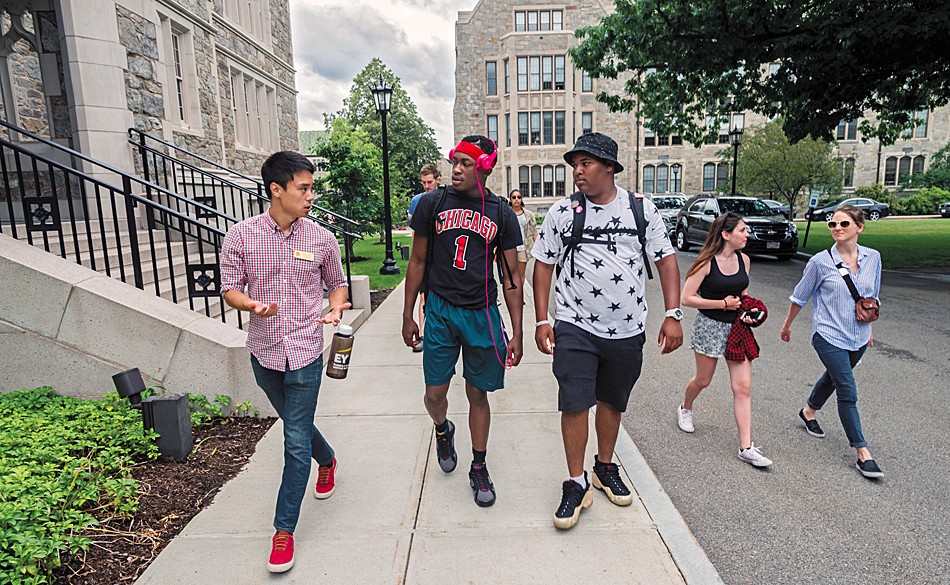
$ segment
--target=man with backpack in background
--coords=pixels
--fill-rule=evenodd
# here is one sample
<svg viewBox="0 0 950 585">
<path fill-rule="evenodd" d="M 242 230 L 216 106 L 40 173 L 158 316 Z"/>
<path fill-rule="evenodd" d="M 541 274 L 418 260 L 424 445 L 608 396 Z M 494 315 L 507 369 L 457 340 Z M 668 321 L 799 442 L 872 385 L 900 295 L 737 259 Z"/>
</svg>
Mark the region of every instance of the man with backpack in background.
<svg viewBox="0 0 950 585">
<path fill-rule="evenodd" d="M 476 135 L 464 137 L 450 153 L 452 168 L 451 184 L 427 193 L 418 203 L 410 224 L 414 234 L 406 281 L 402 334 L 407 346 L 412 347 L 423 337 L 413 316 L 416 299 L 423 283 L 427 285 L 423 362 L 425 382 L 425 406 L 435 425 L 437 454 L 440 467 L 446 474 L 455 470 L 458 458 L 454 445 L 455 425 L 447 418 L 449 385 L 461 351 L 468 406 L 473 458 L 469 478 L 476 505 L 488 507 L 495 503 L 496 495 L 485 463 L 491 416 L 488 393 L 503 387 L 505 370 L 518 364 L 523 354 L 523 310 L 522 283 L 517 268 L 517 247 L 522 241 L 520 228 L 513 210 L 485 187 L 485 181 L 491 173 L 497 158 L 496 145 L 488 138 Z M 497 256 L 502 275 L 503 291 L 512 326 L 511 338 L 507 343 L 497 302 L 498 287 L 492 271 Z"/>
<path fill-rule="evenodd" d="M 558 404 L 569 477 L 562 485 L 562 500 L 554 515 L 554 526 L 565 530 L 575 525 L 582 509 L 592 505 L 591 485 L 605 492 L 611 502 L 619 506 L 630 505 L 633 497 L 612 460 L 622 416 L 641 369 L 647 311 L 644 271 L 652 278 L 648 257 L 656 263 L 667 312 L 657 340 L 663 355 L 682 345 L 679 269 L 662 219 L 653 203 L 614 184 L 614 175 L 624 170 L 617 158 L 617 143 L 599 132 L 582 135 L 564 158 L 573 168 L 573 178 L 579 192 L 550 206 L 532 254 L 536 260 L 533 279 L 536 320 L 535 340 L 540 351 L 553 355 L 553 371 L 559 386 Z M 598 449 L 590 478 L 584 468 L 584 458 L 588 437 L 588 412 L 596 404 L 595 426 Z M 555 291 L 555 324 L 548 322 L 549 294 L 556 267 L 557 271 Z"/>
</svg>

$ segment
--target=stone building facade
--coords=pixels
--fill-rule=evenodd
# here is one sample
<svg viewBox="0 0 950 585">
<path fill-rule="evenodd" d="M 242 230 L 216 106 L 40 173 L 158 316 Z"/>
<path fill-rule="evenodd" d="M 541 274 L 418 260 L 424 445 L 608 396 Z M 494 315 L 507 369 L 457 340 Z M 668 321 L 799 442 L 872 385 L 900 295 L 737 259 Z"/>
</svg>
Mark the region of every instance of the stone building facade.
<svg viewBox="0 0 950 585">
<path fill-rule="evenodd" d="M 297 112 L 288 0 L 6 0 L 0 4 L 0 115 L 6 122 L 53 139 L 121 170 L 134 171 L 138 164 L 128 144 L 127 128 L 136 128 L 240 172 L 256 176 L 265 157 L 275 150 L 297 149 Z"/>
<path fill-rule="evenodd" d="M 574 0 L 570 3 L 526 0 L 480 0 L 473 10 L 460 12 L 456 25 L 456 97 L 454 109 L 455 139 L 474 133 L 489 135 L 499 145 L 499 162 L 487 185 L 497 193 L 520 189 L 531 207 L 544 211 L 556 199 L 574 191 L 570 168 L 561 157 L 584 131 L 604 132 L 617 140 L 625 171 L 617 177 L 618 185 L 646 193 L 671 193 L 730 192 L 732 164 L 721 159 L 721 150 L 731 150 L 729 131 L 764 124 L 768 119 L 751 112 L 735 112 L 729 120 L 717 121 L 718 135 L 707 144 L 697 148 L 675 136 L 658 136 L 649 129 L 649 121 L 630 113 L 611 113 L 594 96 L 601 91 L 620 93 L 622 81 L 592 79 L 573 65 L 566 51 L 577 44 L 575 29 L 595 24 L 613 10 L 613 3 L 601 0 Z M 838 151 L 844 171 L 843 192 L 848 193 L 860 186 L 880 183 L 895 190 L 907 175 L 928 168 L 931 155 L 950 140 L 950 107 L 919 114 L 927 120 L 910 132 L 909 137 L 883 149 L 876 140 L 862 141 L 856 122 L 844 123 L 838 128 Z"/>
</svg>

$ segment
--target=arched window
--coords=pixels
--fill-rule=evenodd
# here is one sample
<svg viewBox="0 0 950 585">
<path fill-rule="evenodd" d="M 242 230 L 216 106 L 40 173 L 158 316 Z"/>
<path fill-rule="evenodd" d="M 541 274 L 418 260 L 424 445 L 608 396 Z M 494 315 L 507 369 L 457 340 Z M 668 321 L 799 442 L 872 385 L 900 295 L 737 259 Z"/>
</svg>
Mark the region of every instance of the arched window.
<svg viewBox="0 0 950 585">
<path fill-rule="evenodd" d="M 563 198 L 566 194 L 565 185 L 565 165 L 557 165 L 555 168 L 555 195 Z"/>
<path fill-rule="evenodd" d="M 855 158 L 848 158 L 843 161 L 843 165 L 842 169 L 843 173 L 843 186 L 847 188 L 854 186 L 854 182 Z"/>
<path fill-rule="evenodd" d="M 538 197 L 542 195 L 541 184 L 541 167 L 537 165 L 531 167 L 531 197 Z"/>
<path fill-rule="evenodd" d="M 646 165 L 643 169 L 643 189 L 644 193 L 653 193 L 655 188 L 655 167 L 652 165 Z"/>
<path fill-rule="evenodd" d="M 898 182 L 904 181 L 908 180 L 910 176 L 911 162 L 911 157 L 905 155 L 900 158 L 898 168 Z"/>
<path fill-rule="evenodd" d="M 668 192 L 668 173 L 669 169 L 668 165 L 663 164 L 657 166 L 656 175 L 656 193 L 664 193 Z"/>
<path fill-rule="evenodd" d="M 554 196 L 554 171 L 553 166 L 549 165 L 543 166 L 543 182 L 544 196 L 549 197 Z"/>
<path fill-rule="evenodd" d="M 703 192 L 711 192 L 715 190 L 716 163 L 706 163 L 703 167 L 703 186 L 702 188 Z"/>
<path fill-rule="evenodd" d="M 888 186 L 892 186 L 896 185 L 897 167 L 897 157 L 888 157 L 885 161 L 884 185 Z"/>
<path fill-rule="evenodd" d="M 519 166 L 519 190 L 524 197 L 530 196 L 529 185 L 530 185 L 529 174 L 529 167 L 525 166 Z"/>
<path fill-rule="evenodd" d="M 925 157 L 922 155 L 914 156 L 912 168 L 912 173 L 915 174 L 922 173 L 924 170 Z"/>
</svg>

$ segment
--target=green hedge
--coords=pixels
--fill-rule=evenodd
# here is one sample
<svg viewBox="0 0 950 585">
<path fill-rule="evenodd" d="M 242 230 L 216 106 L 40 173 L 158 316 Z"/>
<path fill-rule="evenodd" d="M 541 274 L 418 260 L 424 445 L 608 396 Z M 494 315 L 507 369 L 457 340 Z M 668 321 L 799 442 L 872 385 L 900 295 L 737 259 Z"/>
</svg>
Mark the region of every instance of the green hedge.
<svg viewBox="0 0 950 585">
<path fill-rule="evenodd" d="M 154 431 L 143 432 L 141 412 L 132 409 L 114 393 L 100 400 L 82 400 L 57 395 L 49 386 L 0 395 L 0 584 L 51 584 L 51 571 L 61 565 L 61 558 L 88 549 L 92 541 L 82 533 L 97 523 L 96 517 L 130 517 L 137 509 L 138 484 L 128 473 L 136 460 L 153 459 L 158 456 Z"/>
</svg>

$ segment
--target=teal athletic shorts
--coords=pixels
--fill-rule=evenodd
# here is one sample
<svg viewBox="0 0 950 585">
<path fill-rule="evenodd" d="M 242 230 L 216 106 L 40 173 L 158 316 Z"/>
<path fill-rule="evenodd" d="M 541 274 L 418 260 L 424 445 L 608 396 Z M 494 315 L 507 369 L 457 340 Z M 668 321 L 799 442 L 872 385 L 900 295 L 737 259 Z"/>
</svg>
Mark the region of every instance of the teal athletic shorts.
<svg viewBox="0 0 950 585">
<path fill-rule="evenodd" d="M 466 309 L 455 306 L 429 290 L 425 307 L 423 367 L 426 386 L 437 386 L 448 383 L 455 373 L 455 367 L 461 350 L 463 362 L 463 378 L 473 386 L 484 391 L 492 391 L 503 388 L 505 369 L 501 363 L 506 359 L 506 336 L 503 331 L 500 313 L 495 303 L 490 303 L 488 310 L 491 321 L 490 329 L 485 308 L 475 309 Z"/>
</svg>

